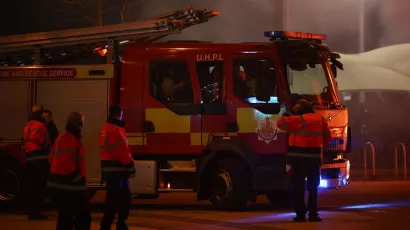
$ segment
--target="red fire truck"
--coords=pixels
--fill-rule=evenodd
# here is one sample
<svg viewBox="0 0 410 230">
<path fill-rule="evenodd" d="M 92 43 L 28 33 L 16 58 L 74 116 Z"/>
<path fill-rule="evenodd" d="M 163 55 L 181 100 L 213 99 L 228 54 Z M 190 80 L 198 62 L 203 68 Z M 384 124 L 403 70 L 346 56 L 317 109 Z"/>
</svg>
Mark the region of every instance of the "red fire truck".
<svg viewBox="0 0 410 230">
<path fill-rule="evenodd" d="M 129 143 L 137 170 L 137 177 L 130 179 L 132 193 L 138 198 L 155 198 L 162 192 L 196 192 L 198 200 L 210 200 L 214 206 L 220 209 L 231 210 L 243 208 L 259 194 L 265 194 L 274 205 L 285 205 L 289 200 L 291 167 L 284 162 L 287 149 L 287 133 L 276 128 L 276 121 L 296 99 L 305 98 L 314 105 L 316 112 L 327 118 L 332 130 L 334 139 L 324 151 L 321 187 L 334 188 L 349 184 L 349 161 L 345 159 L 345 153 L 349 152 L 350 135 L 348 127 L 347 108 L 341 104 L 335 79 L 338 68 L 342 69 L 342 64 L 336 59 L 340 57 L 323 44 L 324 35 L 281 31 L 265 32 L 270 42 L 225 44 L 197 41 L 171 41 L 163 43 L 152 43 L 157 39 L 179 32 L 186 27 L 204 22 L 217 15 L 216 11 L 187 8 L 143 21 L 118 25 L 21 35 L 0 37 L 0 51 L 1 61 L 0 76 L 1 136 L 0 149 L 0 199 L 3 203 L 17 201 L 24 181 L 24 153 L 20 148 L 22 131 L 32 104 L 40 104 L 52 111 L 55 122 L 61 132 L 64 128 L 66 116 L 71 111 L 78 111 L 86 115 L 83 138 L 86 152 L 87 182 L 91 194 L 105 186 L 100 183 L 100 158 L 98 142 L 99 130 L 105 121 L 109 103 L 119 103 L 123 105 Z"/>
</svg>

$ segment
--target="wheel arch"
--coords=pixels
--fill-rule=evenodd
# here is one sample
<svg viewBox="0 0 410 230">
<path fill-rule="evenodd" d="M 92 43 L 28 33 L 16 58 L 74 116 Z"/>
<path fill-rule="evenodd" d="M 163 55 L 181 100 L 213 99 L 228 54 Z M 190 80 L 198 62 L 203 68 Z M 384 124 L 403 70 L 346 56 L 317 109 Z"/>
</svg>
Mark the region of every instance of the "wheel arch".
<svg viewBox="0 0 410 230">
<path fill-rule="evenodd" d="M 18 166 L 24 169 L 25 167 L 19 160 L 13 157 L 11 153 L 6 149 L 0 149 L 0 167 L 3 167 L 5 165 L 9 165 Z"/>
<path fill-rule="evenodd" d="M 25 176 L 26 176 L 25 171 L 26 167 L 18 160 L 13 157 L 8 151 L 3 149 L 4 150 L 0 150 L 0 171 L 5 170 L 3 169 L 10 170 L 17 178 L 18 182 L 19 190 L 17 190 L 16 197 L 9 200 L 0 200 L 1 205 L 12 205 L 17 203 L 21 201 L 20 197 L 21 199 L 22 194 L 25 184 L 26 181 Z"/>
<path fill-rule="evenodd" d="M 197 179 L 196 183 L 197 193 L 197 200 L 204 200 L 209 199 L 210 193 L 209 187 L 211 175 L 212 171 L 217 167 L 217 164 L 220 159 L 230 158 L 234 158 L 239 159 L 244 162 L 252 176 L 256 176 L 257 172 L 257 166 L 258 162 L 257 155 L 253 150 L 247 143 L 242 140 L 238 138 L 233 138 L 227 139 L 214 140 L 204 152 L 203 157 L 199 161 L 197 165 Z"/>
</svg>

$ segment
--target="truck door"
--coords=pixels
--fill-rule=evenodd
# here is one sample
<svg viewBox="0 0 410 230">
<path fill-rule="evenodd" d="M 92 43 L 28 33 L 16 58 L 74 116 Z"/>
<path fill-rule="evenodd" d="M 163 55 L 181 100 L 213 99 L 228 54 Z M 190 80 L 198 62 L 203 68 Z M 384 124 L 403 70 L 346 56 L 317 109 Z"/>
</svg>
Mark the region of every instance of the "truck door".
<svg viewBox="0 0 410 230">
<path fill-rule="evenodd" d="M 287 138 L 286 133 L 279 130 L 276 125 L 277 119 L 279 118 L 280 106 L 279 97 L 281 90 L 279 77 L 276 77 L 276 66 L 273 58 L 269 55 L 263 56 L 260 54 L 238 54 L 231 55 L 231 73 L 228 80 L 232 84 L 228 84 L 228 111 L 235 111 L 237 117 L 235 117 L 239 127 L 238 136 L 245 141 L 259 154 L 278 154 L 287 152 Z M 262 90 L 266 101 L 259 101 L 257 95 L 261 95 L 260 90 Z"/>
<path fill-rule="evenodd" d="M 235 135 L 237 131 L 235 126 L 229 126 L 229 117 L 226 108 L 227 88 L 226 77 L 228 70 L 222 53 L 213 53 L 209 54 L 198 54 L 196 57 L 195 72 L 200 88 L 201 103 L 203 104 L 202 116 L 196 119 L 201 119 L 200 133 L 197 132 L 200 130 L 194 130 L 193 137 L 195 144 L 199 145 L 203 148 L 208 144 L 209 135 Z"/>
<path fill-rule="evenodd" d="M 190 67 L 189 59 L 185 56 L 181 55 L 162 55 L 158 53 L 149 54 L 147 66 L 144 76 L 150 80 L 145 82 L 143 97 L 144 118 L 145 125 L 151 126 L 155 129 L 146 132 L 145 154 L 152 154 L 161 155 L 163 154 L 172 155 L 176 158 L 200 153 L 200 147 L 191 144 L 191 130 L 201 124 L 200 120 L 196 120 L 194 117 L 200 114 L 199 88 L 196 79 L 192 77 L 194 74 L 194 69 Z"/>
</svg>

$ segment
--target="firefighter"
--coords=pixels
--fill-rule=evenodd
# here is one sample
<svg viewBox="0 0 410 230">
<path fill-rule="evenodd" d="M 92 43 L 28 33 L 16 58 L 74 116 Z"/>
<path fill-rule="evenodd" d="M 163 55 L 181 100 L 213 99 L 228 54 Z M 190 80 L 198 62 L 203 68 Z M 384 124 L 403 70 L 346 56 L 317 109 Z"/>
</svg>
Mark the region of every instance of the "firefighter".
<svg viewBox="0 0 410 230">
<path fill-rule="evenodd" d="M 111 105 L 109 109 L 109 116 L 106 123 L 102 128 L 100 132 L 100 148 L 101 156 L 102 178 L 102 182 L 106 182 L 106 188 L 105 209 L 103 218 L 100 225 L 100 229 L 103 230 L 110 229 L 115 217 L 116 212 L 118 212 L 117 230 L 124 230 L 128 229 L 126 222 L 128 217 L 131 204 L 131 193 L 129 188 L 128 179 L 135 174 L 135 166 L 128 145 L 128 141 L 126 137 L 125 128 L 126 124 L 122 120 L 123 110 L 120 105 Z"/>
<path fill-rule="evenodd" d="M 72 112 L 68 117 L 65 129 L 58 137 L 49 156 L 49 161 L 51 165 L 51 173 L 47 185 L 50 198 L 57 204 L 58 213 L 57 226 L 57 230 L 85 229 L 84 230 L 90 229 L 91 218 L 87 208 L 88 200 L 86 189 L 86 184 L 85 180 L 86 172 L 84 160 L 84 150 L 81 138 L 81 133 L 84 121 L 84 117 L 79 112 Z"/>
<path fill-rule="evenodd" d="M 293 221 L 300 222 L 306 222 L 306 213 L 308 210 L 309 222 L 317 222 L 322 220 L 318 213 L 317 204 L 318 193 L 317 188 L 320 183 L 320 167 L 322 163 L 322 148 L 331 141 L 331 133 L 326 120 L 319 115 L 315 114 L 314 110 L 307 100 L 301 98 L 292 108 L 293 115 L 286 114 L 277 121 L 277 128 L 288 131 L 289 137 L 289 146 L 287 159 L 293 170 L 292 179 L 294 190 L 295 211 L 296 215 Z M 305 189 L 305 182 L 306 180 L 309 196 L 308 205 L 307 209 L 304 201 Z"/>
<path fill-rule="evenodd" d="M 48 159 L 50 142 L 48 133 L 44 123 L 44 119 L 42 116 L 43 109 L 41 105 L 34 105 L 28 122 L 24 128 L 23 135 L 24 150 L 26 155 L 27 171 L 27 183 L 26 194 L 27 212 L 29 220 L 41 220 L 48 219 L 47 216 L 40 213 L 40 208 L 46 196 L 46 185 L 49 172 L 49 165 L 47 159 Z"/>
</svg>

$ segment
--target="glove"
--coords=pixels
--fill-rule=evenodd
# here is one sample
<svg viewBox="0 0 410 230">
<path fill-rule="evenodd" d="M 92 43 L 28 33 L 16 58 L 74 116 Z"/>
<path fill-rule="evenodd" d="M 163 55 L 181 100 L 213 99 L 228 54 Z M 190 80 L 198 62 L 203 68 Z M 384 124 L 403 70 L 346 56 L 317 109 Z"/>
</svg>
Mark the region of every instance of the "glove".
<svg viewBox="0 0 410 230">
<path fill-rule="evenodd" d="M 130 173 L 129 178 L 135 177 L 136 175 L 136 168 L 134 163 L 132 161 L 132 171 Z"/>
</svg>

